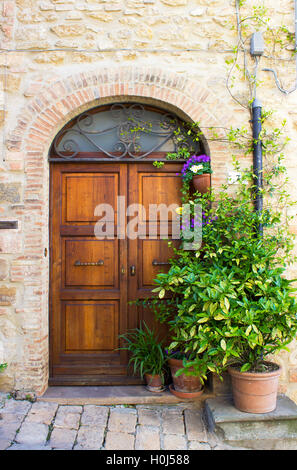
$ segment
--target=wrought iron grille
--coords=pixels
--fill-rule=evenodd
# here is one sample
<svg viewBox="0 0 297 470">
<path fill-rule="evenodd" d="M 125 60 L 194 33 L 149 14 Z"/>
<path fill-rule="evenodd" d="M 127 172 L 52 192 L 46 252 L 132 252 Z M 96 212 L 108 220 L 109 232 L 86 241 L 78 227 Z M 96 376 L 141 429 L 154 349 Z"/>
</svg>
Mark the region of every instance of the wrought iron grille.
<svg viewBox="0 0 297 470">
<path fill-rule="evenodd" d="M 189 135 L 185 123 L 172 114 L 166 113 L 156 108 L 146 107 L 137 103 L 128 104 L 114 104 L 108 107 L 104 106 L 83 113 L 61 130 L 55 138 L 50 154 L 50 161 L 81 159 L 100 160 L 139 160 L 148 158 L 156 152 L 177 153 L 182 149 L 191 153 L 201 153 L 201 142 Z M 166 156 L 157 159 L 163 160 Z"/>
</svg>

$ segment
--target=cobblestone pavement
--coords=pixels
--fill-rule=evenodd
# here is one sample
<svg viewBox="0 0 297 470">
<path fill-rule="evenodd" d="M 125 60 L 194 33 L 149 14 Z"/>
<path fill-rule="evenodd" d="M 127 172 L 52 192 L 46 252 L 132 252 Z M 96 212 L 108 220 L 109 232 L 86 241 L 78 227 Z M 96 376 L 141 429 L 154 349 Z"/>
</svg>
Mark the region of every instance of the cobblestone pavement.
<svg viewBox="0 0 297 470">
<path fill-rule="evenodd" d="M 131 406 L 124 405 L 112 406 L 86 405 L 82 406 L 72 405 L 60 405 L 56 403 L 39 401 L 32 403 L 28 401 L 21 401 L 2 397 L 2 402 L 0 406 L 0 450 L 128 450 L 217 450 L 228 449 L 228 446 L 221 444 L 215 436 L 208 433 L 202 418 L 202 411 L 198 409 L 192 404 L 164 405 L 141 405 Z"/>
</svg>

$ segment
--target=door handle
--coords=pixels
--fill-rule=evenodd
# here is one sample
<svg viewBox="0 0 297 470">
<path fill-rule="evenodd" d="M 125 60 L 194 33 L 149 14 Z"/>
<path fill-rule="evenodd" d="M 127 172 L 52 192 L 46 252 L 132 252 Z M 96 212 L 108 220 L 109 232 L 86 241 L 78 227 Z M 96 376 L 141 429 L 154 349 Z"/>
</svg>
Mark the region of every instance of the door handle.
<svg viewBox="0 0 297 470">
<path fill-rule="evenodd" d="M 167 262 L 163 262 L 155 260 L 153 260 L 152 263 L 153 266 L 169 265 L 171 263 Z"/>
<path fill-rule="evenodd" d="M 133 266 L 130 266 L 130 274 L 131 276 L 135 276 L 136 272 L 136 268 L 135 265 L 131 265 Z"/>
<path fill-rule="evenodd" d="M 74 266 L 102 266 L 104 263 L 104 261 L 102 260 L 97 261 L 99 262 L 81 262 L 80 260 L 76 260 L 78 261 L 75 261 Z"/>
</svg>

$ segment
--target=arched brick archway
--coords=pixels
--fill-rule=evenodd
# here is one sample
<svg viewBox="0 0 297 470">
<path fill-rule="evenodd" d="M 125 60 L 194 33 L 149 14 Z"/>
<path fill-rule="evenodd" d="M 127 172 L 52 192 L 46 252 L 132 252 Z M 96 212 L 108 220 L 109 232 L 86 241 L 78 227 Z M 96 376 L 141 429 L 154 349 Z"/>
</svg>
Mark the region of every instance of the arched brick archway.
<svg viewBox="0 0 297 470">
<path fill-rule="evenodd" d="M 23 329 L 24 333 L 22 359 L 20 363 L 20 372 L 16 388 L 32 388 L 40 395 L 47 389 L 48 376 L 48 296 L 49 272 L 47 251 L 48 247 L 49 195 L 48 183 L 49 177 L 47 155 L 53 139 L 60 129 L 71 119 L 86 110 L 101 104 L 131 100 L 154 104 L 165 109 L 173 111 L 183 119 L 200 122 L 206 141 L 210 133 L 206 128 L 223 126 L 226 119 L 223 105 L 209 90 L 193 79 L 160 69 L 126 67 L 78 73 L 70 76 L 54 78 L 45 83 L 34 82 L 31 87 L 35 94 L 17 118 L 17 124 L 7 140 L 7 144 L 9 151 L 23 152 L 25 173 L 23 221 L 23 257 L 28 261 L 32 274 L 24 278 Z M 213 165 L 215 185 L 222 179 L 216 169 L 222 167 L 227 156 L 227 149 L 221 144 L 210 144 Z"/>
</svg>

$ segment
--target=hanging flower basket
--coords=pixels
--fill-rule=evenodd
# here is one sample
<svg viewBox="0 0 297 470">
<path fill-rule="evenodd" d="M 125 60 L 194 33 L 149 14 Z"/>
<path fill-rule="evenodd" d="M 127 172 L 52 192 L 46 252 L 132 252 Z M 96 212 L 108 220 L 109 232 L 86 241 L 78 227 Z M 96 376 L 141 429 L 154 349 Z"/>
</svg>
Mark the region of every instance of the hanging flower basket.
<svg viewBox="0 0 297 470">
<path fill-rule="evenodd" d="M 204 173 L 206 174 L 193 175 L 192 181 L 194 186 L 195 190 L 202 194 L 204 194 L 208 192 L 211 186 L 211 175 L 208 173 Z"/>
<path fill-rule="evenodd" d="M 206 155 L 192 155 L 187 161 L 184 165 L 181 171 L 181 175 L 184 182 L 190 183 L 192 182 L 194 187 L 196 191 L 198 191 L 202 194 L 208 192 L 211 186 L 211 175 L 210 157 Z"/>
</svg>

